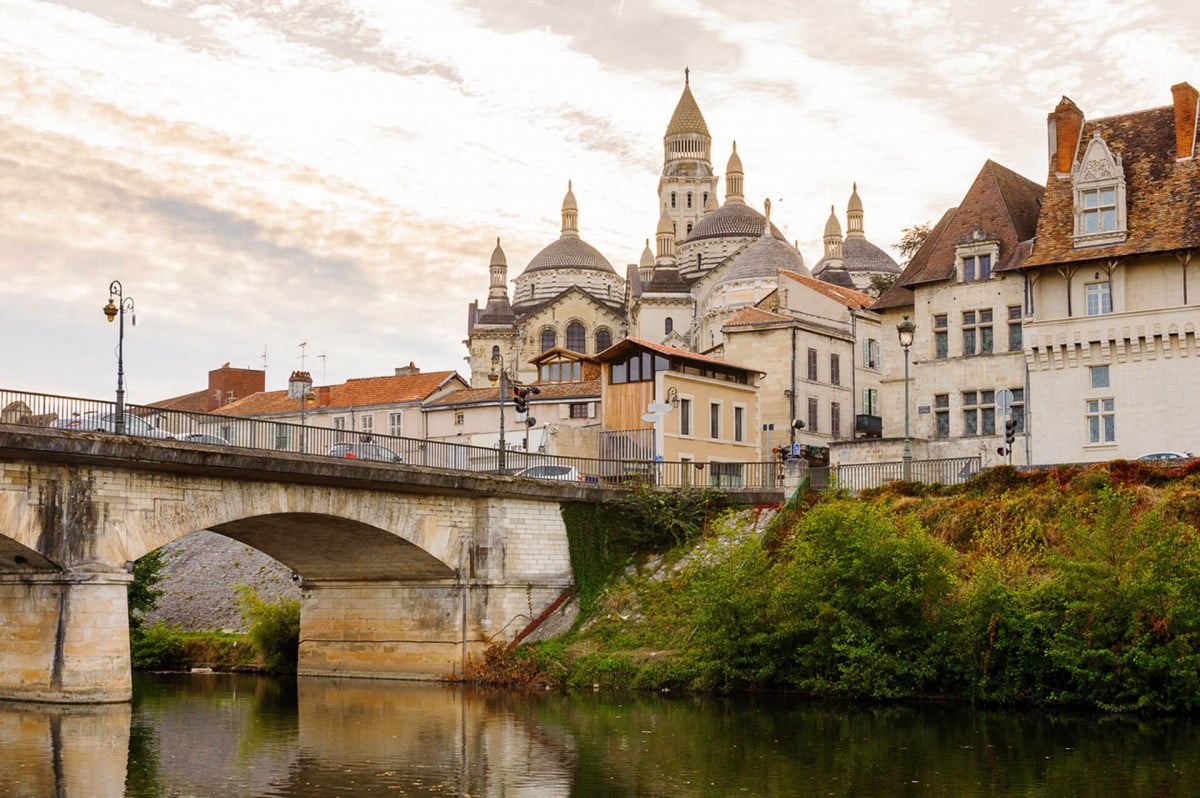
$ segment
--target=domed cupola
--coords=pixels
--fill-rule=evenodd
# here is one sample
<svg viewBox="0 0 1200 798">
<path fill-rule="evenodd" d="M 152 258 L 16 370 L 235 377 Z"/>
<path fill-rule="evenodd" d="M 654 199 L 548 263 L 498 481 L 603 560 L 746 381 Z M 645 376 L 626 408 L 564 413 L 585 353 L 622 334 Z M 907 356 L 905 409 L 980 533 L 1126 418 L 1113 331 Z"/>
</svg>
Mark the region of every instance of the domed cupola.
<svg viewBox="0 0 1200 798">
<path fill-rule="evenodd" d="M 649 282 L 653 273 L 655 260 L 654 255 L 649 245 L 649 240 L 646 239 L 645 246 L 639 260 L 638 269 L 639 278 L 643 285 Z"/>
<path fill-rule="evenodd" d="M 792 245 L 775 237 L 764 230 L 757 241 L 736 257 L 726 272 L 718 282 L 719 286 L 740 282 L 747 282 L 765 279 L 774 281 L 777 277 L 777 272 L 782 269 L 808 276 L 809 272 L 804 264 L 802 256 Z M 765 201 L 766 212 L 765 219 L 769 224 L 770 200 Z"/>
<path fill-rule="evenodd" d="M 520 315 L 531 307 L 547 300 L 572 287 L 578 287 L 602 301 L 611 303 L 619 300 L 624 290 L 623 283 L 607 259 L 597 250 L 580 237 L 578 223 L 578 206 L 571 181 L 562 203 L 562 224 L 560 237 L 537 253 L 517 278 L 513 299 L 513 309 Z"/>
<path fill-rule="evenodd" d="M 823 281 L 846 286 L 849 281 L 859 291 L 875 291 L 873 287 L 881 280 L 894 278 L 902 270 L 893 258 L 865 237 L 863 204 L 854 182 L 852 186 L 852 192 L 847 204 L 847 230 L 844 240 L 833 207 L 824 234 L 825 250 L 824 256 L 813 268 L 813 276 Z"/>
<path fill-rule="evenodd" d="M 726 203 L 744 203 L 743 184 L 744 173 L 741 160 L 737 153 L 735 140 L 732 147 L 732 153 L 727 163 L 726 176 Z"/>
</svg>

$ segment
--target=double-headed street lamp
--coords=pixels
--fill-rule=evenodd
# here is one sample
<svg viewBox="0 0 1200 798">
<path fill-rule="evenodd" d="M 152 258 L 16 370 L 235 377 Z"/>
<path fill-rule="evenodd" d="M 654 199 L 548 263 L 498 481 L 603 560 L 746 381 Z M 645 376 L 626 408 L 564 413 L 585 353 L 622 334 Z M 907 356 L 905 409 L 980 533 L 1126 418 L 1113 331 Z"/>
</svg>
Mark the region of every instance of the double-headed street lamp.
<svg viewBox="0 0 1200 798">
<path fill-rule="evenodd" d="M 906 314 L 897 328 L 899 342 L 904 351 L 905 362 L 904 383 L 904 410 L 905 420 L 902 474 L 904 481 L 911 481 L 911 467 L 912 459 L 910 429 L 909 367 L 909 351 L 915 336 L 915 325 Z"/>
<path fill-rule="evenodd" d="M 123 371 L 123 353 L 124 319 L 125 311 L 129 311 L 131 315 L 131 324 L 136 326 L 136 317 L 133 313 L 134 307 L 134 301 L 132 297 L 124 297 L 122 289 L 122 285 L 117 279 L 110 284 L 110 297 L 108 302 L 102 310 L 110 323 L 119 317 L 118 357 L 118 372 L 117 376 L 115 430 L 116 434 L 125 434 Z"/>
</svg>

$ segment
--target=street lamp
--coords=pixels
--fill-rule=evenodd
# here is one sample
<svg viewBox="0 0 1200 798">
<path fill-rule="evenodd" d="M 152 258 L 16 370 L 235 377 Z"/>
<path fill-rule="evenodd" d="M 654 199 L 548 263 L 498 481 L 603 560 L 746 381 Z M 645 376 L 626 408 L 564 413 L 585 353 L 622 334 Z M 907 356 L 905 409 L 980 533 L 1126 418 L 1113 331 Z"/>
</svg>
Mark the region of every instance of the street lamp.
<svg viewBox="0 0 1200 798">
<path fill-rule="evenodd" d="M 499 383 L 499 398 L 500 408 L 498 469 L 503 472 L 506 467 L 505 420 L 505 396 L 507 392 L 507 379 L 502 358 L 498 351 L 493 354 L 491 361 L 491 371 L 488 375 L 489 382 L 493 384 Z"/>
<path fill-rule="evenodd" d="M 108 302 L 103 308 L 104 313 L 110 323 L 119 317 L 118 358 L 118 372 L 117 377 L 115 430 L 116 434 L 124 434 L 125 430 L 124 409 L 123 358 L 124 317 L 126 310 L 130 312 L 132 325 L 136 326 L 136 317 L 133 313 L 134 307 L 133 297 L 124 297 L 121 283 L 114 279 L 110 285 L 110 297 Z"/>
<path fill-rule="evenodd" d="M 897 331 L 900 344 L 904 351 L 905 363 L 904 390 L 904 410 L 905 418 L 904 441 L 902 474 L 904 481 L 911 481 L 911 467 L 912 459 L 910 429 L 909 367 L 909 351 L 915 337 L 915 325 L 906 314 L 898 326 Z"/>
</svg>

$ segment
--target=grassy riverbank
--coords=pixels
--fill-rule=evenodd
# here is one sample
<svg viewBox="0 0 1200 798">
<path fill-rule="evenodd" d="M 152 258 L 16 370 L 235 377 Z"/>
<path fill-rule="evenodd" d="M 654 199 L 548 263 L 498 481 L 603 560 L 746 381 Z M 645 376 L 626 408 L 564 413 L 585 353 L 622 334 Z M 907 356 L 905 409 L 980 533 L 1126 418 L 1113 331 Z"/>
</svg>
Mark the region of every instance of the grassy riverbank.
<svg viewBox="0 0 1200 798">
<path fill-rule="evenodd" d="M 568 635 L 505 653 L 498 650 L 476 672 L 481 680 L 544 682 L 558 685 L 700 690 L 785 689 L 823 697 L 890 699 L 937 696 L 999 704 L 1086 706 L 1110 710 L 1193 711 L 1200 707 L 1200 473 L 1196 466 L 1173 472 L 1120 462 L 1025 475 L 1008 468 L 992 469 L 968 485 L 941 489 L 901 483 L 855 498 L 835 494 L 794 503 L 764 526 L 756 512 L 714 516 L 707 505 L 676 494 L 673 507 L 574 508 L 566 513 L 582 593 L 581 620 Z"/>
</svg>

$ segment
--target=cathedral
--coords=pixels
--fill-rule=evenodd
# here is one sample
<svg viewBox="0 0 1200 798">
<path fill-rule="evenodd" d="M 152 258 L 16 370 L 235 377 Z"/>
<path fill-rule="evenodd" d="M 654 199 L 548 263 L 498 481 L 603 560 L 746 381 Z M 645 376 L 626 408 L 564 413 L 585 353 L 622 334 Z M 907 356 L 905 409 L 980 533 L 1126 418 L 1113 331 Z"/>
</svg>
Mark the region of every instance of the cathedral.
<svg viewBox="0 0 1200 798">
<path fill-rule="evenodd" d="M 863 232 L 863 207 L 855 184 L 846 212 L 848 234 L 844 237 L 833 209 L 824 232 L 824 256 L 810 273 L 799 250 L 771 223 L 769 199 L 761 212 L 745 203 L 743 166 L 734 141 L 724 174 L 724 202 L 717 202 L 718 177 L 712 166 L 711 133 L 693 95 L 686 69 L 684 87 L 664 135 L 663 169 L 658 185 L 659 215 L 653 251 L 648 240 L 638 264 L 631 264 L 623 277 L 600 252 L 581 237 L 578 204 L 570 182 L 562 204 L 561 236 L 542 249 L 515 279 L 510 301 L 507 259 L 498 239 L 489 263 L 489 294 L 482 309 L 477 301 L 469 306 L 467 345 L 472 387 L 485 387 L 496 356 L 517 381 L 536 381 L 533 359 L 555 347 L 592 356 L 628 336 L 701 353 L 720 353 L 724 323 L 741 309 L 757 304 L 778 288 L 780 270 L 875 294 L 898 276 L 901 267 L 881 249 L 867 241 Z"/>
</svg>

